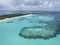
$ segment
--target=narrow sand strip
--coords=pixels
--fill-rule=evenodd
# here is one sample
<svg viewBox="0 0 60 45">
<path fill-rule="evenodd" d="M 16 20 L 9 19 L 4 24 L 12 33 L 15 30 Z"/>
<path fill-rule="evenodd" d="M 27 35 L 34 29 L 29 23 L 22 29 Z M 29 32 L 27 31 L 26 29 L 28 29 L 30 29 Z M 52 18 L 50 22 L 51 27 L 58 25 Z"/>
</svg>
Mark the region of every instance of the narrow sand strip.
<svg viewBox="0 0 60 45">
<path fill-rule="evenodd" d="M 32 14 L 28 14 L 30 15 L 20 16 L 9 18 L 5 18 L 7 19 L 0 20 L 0 22 L 7 21 L 15 18 L 19 18 L 29 16 L 33 15 Z"/>
</svg>

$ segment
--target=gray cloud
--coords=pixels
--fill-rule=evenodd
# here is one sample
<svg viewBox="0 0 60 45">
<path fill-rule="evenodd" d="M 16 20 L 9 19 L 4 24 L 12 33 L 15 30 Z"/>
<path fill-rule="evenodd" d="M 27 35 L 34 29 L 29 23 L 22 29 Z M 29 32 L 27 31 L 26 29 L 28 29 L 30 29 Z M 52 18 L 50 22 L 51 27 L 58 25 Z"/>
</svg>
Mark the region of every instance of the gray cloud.
<svg viewBox="0 0 60 45">
<path fill-rule="evenodd" d="M 58 0 L 0 0 L 0 10 L 58 10 L 59 12 L 60 4 L 60 0 L 56 1 Z"/>
</svg>

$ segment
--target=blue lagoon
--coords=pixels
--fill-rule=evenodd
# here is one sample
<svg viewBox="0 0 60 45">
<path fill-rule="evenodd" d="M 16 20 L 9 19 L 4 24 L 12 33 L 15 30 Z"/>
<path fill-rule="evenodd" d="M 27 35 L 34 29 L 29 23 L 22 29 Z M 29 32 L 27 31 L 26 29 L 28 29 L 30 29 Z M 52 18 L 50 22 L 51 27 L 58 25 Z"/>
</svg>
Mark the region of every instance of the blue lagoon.
<svg viewBox="0 0 60 45">
<path fill-rule="evenodd" d="M 60 45 L 60 17 L 57 13 L 56 15 L 54 14 L 28 14 L 28 16 L 24 15 L 25 16 L 19 16 L 16 18 L 12 18 L 14 17 L 11 18 L 7 18 L 10 20 L 0 21 L 0 45 Z M 4 20 L 4 19 L 3 18 L 3 20 Z"/>
</svg>

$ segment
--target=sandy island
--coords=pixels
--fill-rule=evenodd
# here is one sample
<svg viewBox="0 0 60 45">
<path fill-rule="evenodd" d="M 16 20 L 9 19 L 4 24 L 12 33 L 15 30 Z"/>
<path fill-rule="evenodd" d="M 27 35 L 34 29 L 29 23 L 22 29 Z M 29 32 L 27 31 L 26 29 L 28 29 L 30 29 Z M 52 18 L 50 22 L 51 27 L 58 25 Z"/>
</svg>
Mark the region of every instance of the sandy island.
<svg viewBox="0 0 60 45">
<path fill-rule="evenodd" d="M 29 14 L 27 15 L 17 16 L 15 17 L 7 18 L 0 20 L 0 22 L 7 21 L 15 18 L 19 18 L 27 16 L 31 16 L 33 14 Z"/>
</svg>

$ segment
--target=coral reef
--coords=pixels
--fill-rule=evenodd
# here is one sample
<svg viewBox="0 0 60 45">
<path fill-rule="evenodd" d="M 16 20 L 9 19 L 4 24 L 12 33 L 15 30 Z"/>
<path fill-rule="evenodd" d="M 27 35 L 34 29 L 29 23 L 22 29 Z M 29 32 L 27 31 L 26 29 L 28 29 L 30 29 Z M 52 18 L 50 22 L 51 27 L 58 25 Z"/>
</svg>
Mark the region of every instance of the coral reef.
<svg viewBox="0 0 60 45">
<path fill-rule="evenodd" d="M 58 29 L 57 20 L 56 22 L 55 17 L 51 16 L 53 17 L 49 16 L 42 16 L 38 15 L 38 18 L 35 14 L 34 16 L 36 17 L 32 17 L 33 16 L 28 17 L 29 20 L 30 18 L 31 17 L 31 21 L 34 23 L 36 23 L 34 22 L 39 23 L 39 25 L 32 26 L 28 27 L 22 27 L 24 28 L 20 31 L 19 36 L 21 36 L 25 38 L 28 38 L 31 39 L 29 38 L 34 39 L 40 38 L 39 39 L 41 38 L 44 39 L 48 39 L 54 37 L 56 37 L 56 33 L 57 35 L 59 31 Z M 37 22 L 36 22 L 36 21 L 37 21 Z"/>
</svg>

